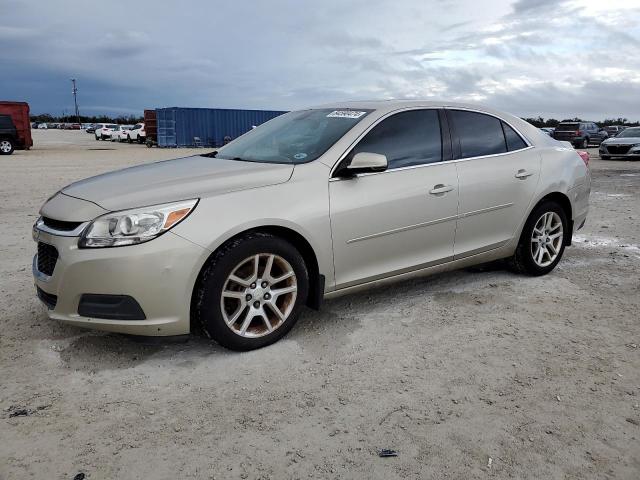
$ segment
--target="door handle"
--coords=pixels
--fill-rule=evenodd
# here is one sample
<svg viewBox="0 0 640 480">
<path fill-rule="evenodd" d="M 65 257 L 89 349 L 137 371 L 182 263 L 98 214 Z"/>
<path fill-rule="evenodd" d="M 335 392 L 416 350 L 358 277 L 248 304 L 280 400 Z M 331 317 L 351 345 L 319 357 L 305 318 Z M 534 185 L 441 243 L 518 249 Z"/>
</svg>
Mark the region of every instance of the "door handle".
<svg viewBox="0 0 640 480">
<path fill-rule="evenodd" d="M 428 192 L 433 195 L 443 194 L 453 190 L 455 188 L 451 185 L 437 184 Z"/>
<path fill-rule="evenodd" d="M 534 174 L 524 169 L 520 169 L 515 175 L 515 178 L 521 179 L 525 179 Z"/>
</svg>

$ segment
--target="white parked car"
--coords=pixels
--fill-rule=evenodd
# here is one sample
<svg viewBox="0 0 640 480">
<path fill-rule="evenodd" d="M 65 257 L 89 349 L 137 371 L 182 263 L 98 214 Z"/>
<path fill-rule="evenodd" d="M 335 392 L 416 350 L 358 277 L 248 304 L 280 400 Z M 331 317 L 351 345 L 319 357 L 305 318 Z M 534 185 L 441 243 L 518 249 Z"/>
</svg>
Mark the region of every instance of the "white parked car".
<svg viewBox="0 0 640 480">
<path fill-rule="evenodd" d="M 290 112 L 270 120 L 214 152 L 132 167 L 72 183 L 45 202 L 33 230 L 38 249 L 32 265 L 38 296 L 48 306 L 50 317 L 72 325 L 130 334 L 167 336 L 187 334 L 198 324 L 221 345 L 244 351 L 274 343 L 291 329 L 304 305 L 319 309 L 322 299 L 398 280 L 505 258 L 515 271 L 532 276 L 548 274 L 558 264 L 575 231 L 583 227 L 588 211 L 591 180 L 588 159 L 515 116 L 475 105 L 414 101 L 350 102 Z"/>
<path fill-rule="evenodd" d="M 48 127 L 47 123 L 40 123 L 37 128 L 40 129 L 48 129 Z"/>
<path fill-rule="evenodd" d="M 117 128 L 112 129 L 110 138 L 112 142 L 122 142 L 127 140 L 129 131 L 133 128 L 133 125 L 118 125 Z"/>
<path fill-rule="evenodd" d="M 132 129 L 128 132 L 127 139 L 130 143 L 134 142 L 143 143 L 146 141 L 146 136 L 145 125 L 143 122 L 138 124 L 134 125 Z"/>
<path fill-rule="evenodd" d="M 116 124 L 98 123 L 95 130 L 94 134 L 96 140 L 103 140 L 110 139 L 111 133 L 113 129 L 119 127 Z"/>
</svg>

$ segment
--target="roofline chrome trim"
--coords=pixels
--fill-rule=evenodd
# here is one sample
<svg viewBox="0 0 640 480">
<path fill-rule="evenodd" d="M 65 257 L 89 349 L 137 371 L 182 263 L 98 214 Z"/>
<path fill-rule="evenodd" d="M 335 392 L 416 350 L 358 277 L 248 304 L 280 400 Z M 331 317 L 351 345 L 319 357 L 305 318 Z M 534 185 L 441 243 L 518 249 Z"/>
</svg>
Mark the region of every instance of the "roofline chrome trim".
<svg viewBox="0 0 640 480">
<path fill-rule="evenodd" d="M 375 127 L 384 120 L 391 116 L 405 111 L 420 110 L 464 110 L 488 115 L 502 121 L 511 127 L 523 140 L 528 146 L 524 148 L 495 154 L 463 158 L 402 167 L 387 170 L 380 172 L 374 172 L 358 174 L 355 177 L 374 175 L 417 168 L 478 159 L 494 157 L 520 152 L 536 147 L 519 130 L 506 120 L 492 113 L 477 109 L 442 105 L 444 106 L 438 106 L 424 107 L 416 106 L 399 108 L 395 110 L 388 112 L 379 118 L 357 137 L 338 158 L 331 168 L 330 172 L 329 181 L 337 181 L 348 180 L 348 178 L 335 177 L 333 176 L 338 166 L 344 159 L 355 145 Z"/>
</svg>

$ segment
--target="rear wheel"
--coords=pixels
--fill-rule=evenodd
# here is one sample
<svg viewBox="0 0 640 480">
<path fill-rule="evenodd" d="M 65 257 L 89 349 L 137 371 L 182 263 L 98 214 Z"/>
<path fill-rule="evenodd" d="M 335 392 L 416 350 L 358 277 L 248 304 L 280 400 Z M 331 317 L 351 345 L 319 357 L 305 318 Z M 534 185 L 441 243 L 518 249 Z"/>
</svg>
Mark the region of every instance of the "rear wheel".
<svg viewBox="0 0 640 480">
<path fill-rule="evenodd" d="M 513 256 L 510 260 L 512 268 L 521 273 L 536 276 L 546 274 L 553 270 L 560 260 L 563 254 L 565 246 L 565 236 L 568 227 L 568 223 L 565 211 L 556 201 L 546 201 L 533 210 L 524 227 L 519 243 Z"/>
<path fill-rule="evenodd" d="M 283 239 L 265 233 L 255 232 L 236 239 L 216 252 L 203 272 L 197 294 L 196 315 L 206 333 L 222 346 L 235 350 L 249 350 L 259 348 L 273 343 L 285 335 L 294 325 L 308 294 L 308 273 L 304 260 L 296 248 Z"/>
<path fill-rule="evenodd" d="M 582 139 L 581 148 L 588 148 L 589 143 L 589 139 L 587 138 Z"/>
<path fill-rule="evenodd" d="M 0 142 L 0 154 L 3 155 L 8 155 L 12 154 L 14 150 L 14 146 L 12 141 L 9 139 L 1 139 Z"/>
</svg>

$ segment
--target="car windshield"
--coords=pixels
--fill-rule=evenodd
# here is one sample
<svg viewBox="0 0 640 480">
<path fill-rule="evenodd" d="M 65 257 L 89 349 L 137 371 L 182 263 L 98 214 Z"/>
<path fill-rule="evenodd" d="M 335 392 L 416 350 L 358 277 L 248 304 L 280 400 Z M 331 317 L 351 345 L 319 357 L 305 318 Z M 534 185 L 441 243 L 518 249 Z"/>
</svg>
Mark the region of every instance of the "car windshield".
<svg viewBox="0 0 640 480">
<path fill-rule="evenodd" d="M 216 156 L 218 158 L 270 163 L 303 163 L 311 161 L 317 158 L 327 151 L 330 147 L 373 110 L 331 109 L 314 109 L 290 112 L 282 115 L 243 135 L 222 148 Z"/>
<path fill-rule="evenodd" d="M 637 128 L 628 128 L 622 131 L 617 135 L 616 134 L 616 138 L 633 137 L 640 137 L 640 127 L 635 127 Z"/>
</svg>

